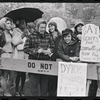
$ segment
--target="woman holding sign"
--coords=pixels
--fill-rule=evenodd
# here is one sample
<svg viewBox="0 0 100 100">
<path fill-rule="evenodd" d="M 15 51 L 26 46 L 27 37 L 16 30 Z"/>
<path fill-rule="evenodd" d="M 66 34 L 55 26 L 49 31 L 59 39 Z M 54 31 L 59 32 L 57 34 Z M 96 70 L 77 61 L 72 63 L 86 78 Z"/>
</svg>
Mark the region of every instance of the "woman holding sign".
<svg viewBox="0 0 100 100">
<path fill-rule="evenodd" d="M 59 58 L 60 58 L 64 61 L 70 62 L 71 61 L 78 61 L 79 59 L 79 50 L 80 52 L 79 47 L 79 43 L 75 38 L 74 40 L 72 33 L 73 35 L 73 31 L 70 29 L 64 29 L 66 30 L 62 31 L 62 38 L 59 42 L 58 47 L 58 54 Z"/>
</svg>

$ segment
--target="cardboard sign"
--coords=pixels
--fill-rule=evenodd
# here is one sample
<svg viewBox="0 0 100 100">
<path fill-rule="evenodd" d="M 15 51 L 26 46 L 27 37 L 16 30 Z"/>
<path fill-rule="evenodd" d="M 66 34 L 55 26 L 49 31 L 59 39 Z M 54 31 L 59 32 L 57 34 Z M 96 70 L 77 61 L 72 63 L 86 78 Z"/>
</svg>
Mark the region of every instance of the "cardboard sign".
<svg viewBox="0 0 100 100">
<path fill-rule="evenodd" d="M 94 25 L 95 24 L 88 24 L 82 27 L 82 37 L 81 44 L 80 59 L 81 61 L 92 62 L 100 62 L 100 36 L 99 27 Z"/>
<path fill-rule="evenodd" d="M 57 92 L 57 96 L 86 96 L 86 87 L 87 71 L 87 64 L 85 63 L 71 63 L 63 62 L 59 62 L 58 69 L 58 81 Z"/>
<path fill-rule="evenodd" d="M 38 60 L 29 60 L 15 59 L 5 58 L 1 58 L 0 61 L 0 69 L 12 70 L 16 71 L 27 72 L 41 74 L 52 75 L 56 76 L 54 75 L 57 75 L 57 62 L 51 61 L 44 61 L 40 60 L 42 61 Z"/>
</svg>

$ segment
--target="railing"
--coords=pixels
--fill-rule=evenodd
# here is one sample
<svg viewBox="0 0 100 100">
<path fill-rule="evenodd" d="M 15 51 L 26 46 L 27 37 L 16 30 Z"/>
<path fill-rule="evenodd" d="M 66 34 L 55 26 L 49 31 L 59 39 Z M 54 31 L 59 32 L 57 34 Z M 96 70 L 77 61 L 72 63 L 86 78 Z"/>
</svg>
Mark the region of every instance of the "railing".
<svg viewBox="0 0 100 100">
<path fill-rule="evenodd" d="M 0 58 L 0 69 L 10 70 L 19 71 L 31 73 L 36 73 L 41 74 L 52 75 L 57 76 L 58 74 L 58 65 L 59 61 L 51 61 L 37 60 L 26 60 L 18 59 L 4 58 Z M 100 66 L 99 64 L 88 64 L 87 67 L 87 79 L 97 80 L 97 65 L 98 65 Z"/>
</svg>

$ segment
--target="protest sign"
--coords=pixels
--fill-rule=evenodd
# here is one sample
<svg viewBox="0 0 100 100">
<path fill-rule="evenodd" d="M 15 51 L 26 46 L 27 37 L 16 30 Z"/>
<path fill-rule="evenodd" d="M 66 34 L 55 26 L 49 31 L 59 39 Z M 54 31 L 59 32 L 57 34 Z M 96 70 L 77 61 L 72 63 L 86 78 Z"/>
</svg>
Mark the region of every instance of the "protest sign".
<svg viewBox="0 0 100 100">
<path fill-rule="evenodd" d="M 86 86 L 87 70 L 87 64 L 85 63 L 73 63 L 63 62 L 59 62 L 58 69 L 58 81 L 57 92 L 57 96 L 86 96 Z"/>
<path fill-rule="evenodd" d="M 100 36 L 99 27 L 93 24 L 88 24 L 82 27 L 82 35 L 81 46 L 80 55 L 80 59 L 81 61 L 92 62 L 100 62 Z"/>
</svg>

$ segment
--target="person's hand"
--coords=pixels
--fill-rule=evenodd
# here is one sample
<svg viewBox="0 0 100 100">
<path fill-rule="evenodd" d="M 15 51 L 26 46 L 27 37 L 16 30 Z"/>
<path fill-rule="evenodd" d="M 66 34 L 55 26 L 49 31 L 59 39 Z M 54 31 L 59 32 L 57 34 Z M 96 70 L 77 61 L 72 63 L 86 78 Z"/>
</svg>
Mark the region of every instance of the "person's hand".
<svg viewBox="0 0 100 100">
<path fill-rule="evenodd" d="M 38 53 L 43 53 L 43 49 L 41 47 L 38 51 Z"/>
<path fill-rule="evenodd" d="M 77 36 L 79 40 L 82 40 L 82 36 L 83 35 L 79 34 Z"/>
<path fill-rule="evenodd" d="M 49 49 L 45 50 L 43 50 L 43 52 L 46 56 L 47 55 L 51 54 L 51 50 Z"/>
<path fill-rule="evenodd" d="M 79 57 L 70 57 L 70 60 L 74 61 L 78 61 Z"/>
</svg>

